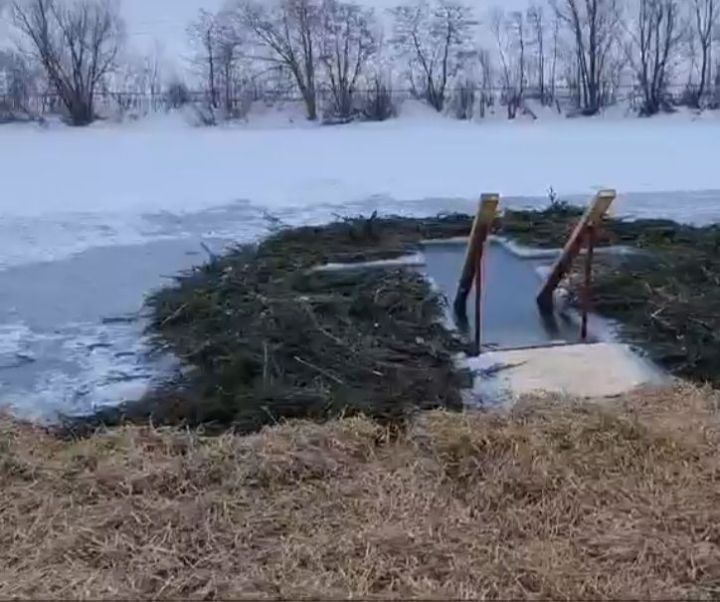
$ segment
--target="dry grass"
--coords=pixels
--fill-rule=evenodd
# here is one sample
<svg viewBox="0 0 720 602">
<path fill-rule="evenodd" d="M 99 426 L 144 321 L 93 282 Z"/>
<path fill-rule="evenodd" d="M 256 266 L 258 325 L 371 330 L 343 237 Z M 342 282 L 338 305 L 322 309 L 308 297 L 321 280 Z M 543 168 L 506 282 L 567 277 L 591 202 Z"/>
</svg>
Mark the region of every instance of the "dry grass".
<svg viewBox="0 0 720 602">
<path fill-rule="evenodd" d="M 6 421 L 0 428 L 0 597 L 184 598 L 231 597 L 360 597 L 625 598 L 711 598 L 720 595 L 720 511 L 718 394 L 683 386 L 671 391 L 638 394 L 611 406 L 528 404 L 509 415 L 428 413 L 420 417 L 409 433 L 393 438 L 373 422 L 357 418 L 320 425 L 296 422 L 244 438 L 232 434 L 207 440 L 188 432 L 132 427 L 98 434 L 88 440 L 66 443 Z"/>
</svg>

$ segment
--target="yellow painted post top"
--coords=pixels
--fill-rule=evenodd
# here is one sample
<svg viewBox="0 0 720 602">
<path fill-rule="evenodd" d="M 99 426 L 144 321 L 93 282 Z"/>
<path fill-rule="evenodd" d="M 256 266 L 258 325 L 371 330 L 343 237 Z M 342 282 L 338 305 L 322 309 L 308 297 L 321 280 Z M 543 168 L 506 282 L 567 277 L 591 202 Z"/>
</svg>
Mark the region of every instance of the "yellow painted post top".
<svg viewBox="0 0 720 602">
<path fill-rule="evenodd" d="M 546 310 L 552 309 L 553 301 L 553 293 L 570 268 L 575 257 L 580 253 L 588 227 L 595 226 L 607 212 L 617 196 L 615 190 L 601 190 L 596 195 L 573 230 L 564 247 L 563 251 L 554 264 L 537 299 L 539 305 Z"/>
<path fill-rule="evenodd" d="M 500 200 L 499 194 L 493 193 L 486 193 L 481 196 L 481 202 L 479 218 L 481 223 L 488 226 L 495 219 Z"/>
<path fill-rule="evenodd" d="M 463 308 L 472 286 L 476 268 L 476 259 L 489 234 L 498 209 L 500 199 L 498 194 L 482 194 L 472 226 L 456 299 L 456 307 Z"/>
<path fill-rule="evenodd" d="M 587 217 L 587 223 L 592 224 L 602 219 L 602 218 L 608 211 L 617 196 L 616 190 L 606 189 L 598 192 L 589 209 Z"/>
</svg>

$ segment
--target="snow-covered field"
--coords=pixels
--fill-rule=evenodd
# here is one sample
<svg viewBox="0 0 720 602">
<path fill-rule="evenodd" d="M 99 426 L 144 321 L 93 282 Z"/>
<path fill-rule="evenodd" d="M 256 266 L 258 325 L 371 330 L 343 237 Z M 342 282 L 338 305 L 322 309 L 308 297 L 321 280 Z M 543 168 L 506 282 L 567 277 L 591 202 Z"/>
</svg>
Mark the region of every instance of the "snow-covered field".
<svg viewBox="0 0 720 602">
<path fill-rule="evenodd" d="M 145 292 L 166 282 L 165 277 L 202 260 L 201 241 L 220 247 L 226 242 L 256 238 L 267 232 L 272 216 L 290 224 L 327 221 L 337 214 L 387 212 L 427 214 L 450 210 L 470 210 L 481 191 L 500 191 L 507 205 L 542 205 L 549 186 L 573 201 L 587 198 L 599 187 L 616 187 L 622 194 L 615 212 L 701 222 L 720 220 L 720 119 L 712 116 L 696 119 L 684 114 L 648 120 L 634 119 L 550 120 L 469 124 L 410 110 L 402 118 L 385 123 L 324 127 L 269 116 L 238 126 L 209 129 L 191 128 L 176 115 L 133 124 L 98 124 L 87 129 L 9 125 L 0 128 L 0 403 L 8 403 L 29 416 L 59 409 L 81 411 L 137 393 L 154 374 L 143 358 L 138 325 L 117 318 L 139 311 Z"/>
</svg>

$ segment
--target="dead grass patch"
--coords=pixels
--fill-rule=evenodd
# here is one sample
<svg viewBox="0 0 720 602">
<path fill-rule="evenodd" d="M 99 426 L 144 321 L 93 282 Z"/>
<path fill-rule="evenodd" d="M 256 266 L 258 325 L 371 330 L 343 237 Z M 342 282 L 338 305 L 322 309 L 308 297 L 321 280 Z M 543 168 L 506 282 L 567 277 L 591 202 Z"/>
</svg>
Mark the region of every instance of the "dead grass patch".
<svg viewBox="0 0 720 602">
<path fill-rule="evenodd" d="M 357 417 L 321 425 L 298 422 L 267 429 L 257 435 L 204 438 L 190 431 L 130 427 L 106 431 L 76 443 L 56 440 L 35 429 L 4 421 L 0 434 L 0 597 L 68 598 L 354 597 L 511 598 L 711 598 L 720 595 L 720 511 L 718 394 L 685 386 L 663 392 L 642 392 L 610 404 L 526 403 L 508 415 L 432 412 L 420 415 L 407 433 L 392 435 L 377 423 Z"/>
</svg>

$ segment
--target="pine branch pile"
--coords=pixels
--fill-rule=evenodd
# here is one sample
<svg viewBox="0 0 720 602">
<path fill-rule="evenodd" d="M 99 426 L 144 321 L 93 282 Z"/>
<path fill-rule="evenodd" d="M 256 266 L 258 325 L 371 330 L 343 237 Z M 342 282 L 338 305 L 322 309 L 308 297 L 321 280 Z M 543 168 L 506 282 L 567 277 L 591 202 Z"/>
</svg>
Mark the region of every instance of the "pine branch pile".
<svg viewBox="0 0 720 602">
<path fill-rule="evenodd" d="M 652 359 L 675 375 L 692 380 L 720 385 L 720 229 L 716 226 L 701 228 L 674 225 L 663 232 L 645 230 L 637 241 L 643 252 L 627 256 L 599 256 L 593 293 L 593 308 L 599 313 L 619 321 L 623 338 L 645 350 Z M 576 286 L 580 279 L 576 274 L 574 281 Z"/>
<path fill-rule="evenodd" d="M 149 334 L 154 350 L 174 353 L 186 367 L 182 376 L 141 401 L 103 412 L 89 420 L 71 421 L 66 427 L 76 434 L 82 426 L 152 421 L 155 425 L 202 425 L 211 432 L 229 429 L 245 433 L 288 418 L 324 420 L 345 415 L 363 414 L 389 423 L 403 420 L 416 409 L 461 408 L 460 391 L 463 377 L 455 372 L 452 357 L 464 345 L 441 324 L 445 303 L 417 270 L 401 267 L 322 271 L 314 269 L 327 262 L 356 262 L 394 257 L 416 250 L 419 241 L 429 236 L 455 236 L 470 229 L 468 216 L 445 216 L 430 220 L 379 219 L 373 218 L 345 220 L 327 226 L 280 231 L 256 247 L 242 247 L 178 277 L 175 285 L 158 292 L 147 300 L 151 315 Z"/>
<path fill-rule="evenodd" d="M 166 425 L 204 426 L 207 430 L 248 432 L 290 417 L 323 420 L 346 414 L 362 413 L 388 421 L 402 420 L 416 408 L 459 408 L 463 379 L 453 369 L 452 355 L 465 345 L 439 325 L 444 303 L 418 272 L 408 268 L 380 268 L 345 271 L 313 271 L 328 262 L 352 263 L 392 258 L 417 251 L 422 240 L 467 236 L 472 225 L 472 216 L 453 214 L 421 219 L 394 216 L 346 219 L 324 226 L 281 230 L 256 247 L 241 247 L 177 278 L 176 284 L 153 295 L 147 302 L 152 315 L 149 333 L 156 349 L 178 355 L 185 367 L 182 376 L 138 402 L 66 425 L 72 434 L 101 423 L 144 422 Z M 677 376 L 720 384 L 720 227 L 695 228 L 664 220 L 623 221 L 607 218 L 600 231 L 599 246 L 623 244 L 637 251 L 624 256 L 599 255 L 595 261 L 594 310 L 621 323 L 624 338 L 645 350 L 651 358 Z M 493 232 L 527 245 L 545 248 L 561 247 L 583 211 L 557 201 L 542 211 L 506 210 L 497 221 Z M 577 288 L 577 274 L 569 285 Z"/>
</svg>

